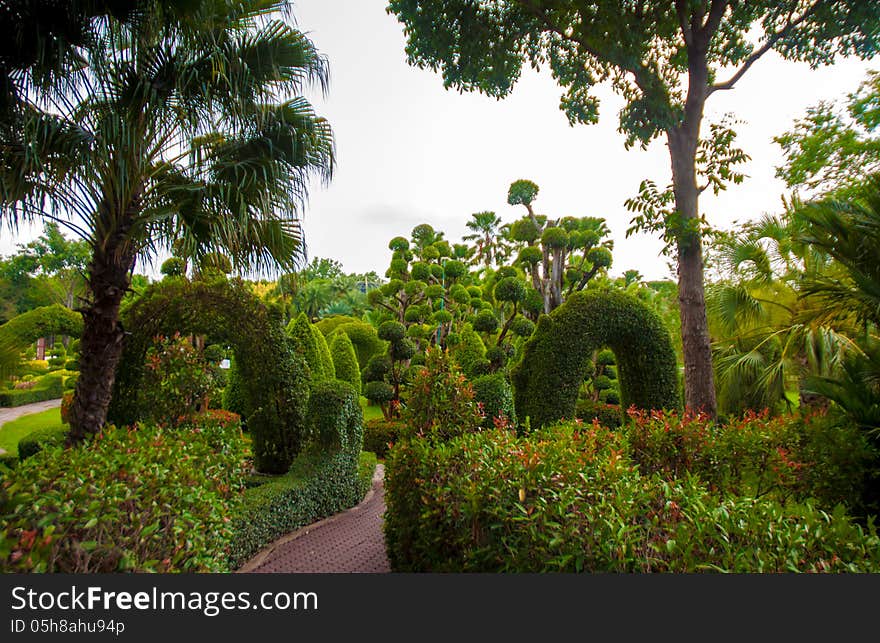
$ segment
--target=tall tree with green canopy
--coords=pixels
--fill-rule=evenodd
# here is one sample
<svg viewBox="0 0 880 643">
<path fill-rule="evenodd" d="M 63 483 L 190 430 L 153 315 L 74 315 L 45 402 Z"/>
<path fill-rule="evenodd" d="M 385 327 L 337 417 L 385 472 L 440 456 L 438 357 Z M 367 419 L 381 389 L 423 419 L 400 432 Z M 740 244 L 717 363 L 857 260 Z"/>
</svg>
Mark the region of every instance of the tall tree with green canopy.
<svg viewBox="0 0 880 643">
<path fill-rule="evenodd" d="M 730 167 L 745 156 L 732 147 L 732 130 L 727 125 L 715 125 L 705 139 L 700 136 L 706 102 L 713 93 L 733 89 L 755 62 L 772 50 L 785 58 L 817 65 L 832 62 L 837 54 L 870 57 L 877 49 L 877 27 L 880 22 L 880 4 L 858 0 L 670 0 L 649 2 L 642 0 L 439 0 L 429 3 L 412 0 L 391 0 L 387 9 L 403 23 L 407 39 L 406 50 L 410 64 L 441 71 L 445 86 L 463 90 L 478 90 L 499 98 L 509 94 L 525 63 L 549 66 L 556 80 L 566 89 L 560 104 L 572 124 L 598 121 L 598 100 L 590 91 L 598 83 L 607 82 L 627 101 L 619 116 L 627 147 L 637 143 L 645 147 L 658 136 L 665 136 L 671 159 L 672 183 L 670 191 L 643 190 L 642 213 L 635 218 L 636 228 L 662 232 L 677 251 L 687 406 L 715 414 L 716 404 L 704 294 L 702 236 L 704 225 L 699 209 L 699 196 L 706 188 L 721 189 L 728 180 L 742 180 Z"/>
<path fill-rule="evenodd" d="M 327 63 L 310 41 L 285 19 L 289 3 L 279 0 L 243 0 L 239 2 L 140 0 L 124 10 L 86 21 L 77 56 L 62 57 L 52 83 L 35 70 L 9 76 L 18 85 L 16 114 L 4 120 L 0 145 L 0 214 L 10 224 L 42 218 L 54 220 L 90 243 L 92 251 L 88 267 L 89 300 L 83 306 L 84 329 L 80 345 L 80 374 L 71 413 L 71 438 L 77 440 L 99 431 L 104 424 L 125 331 L 118 322 L 119 307 L 138 257 L 148 257 L 173 244 L 182 255 L 196 259 L 209 252 L 223 251 L 237 270 L 295 269 L 303 253 L 299 215 L 313 175 L 329 180 L 335 159 L 331 128 L 299 94 L 310 83 L 327 89 Z"/>
<path fill-rule="evenodd" d="M 815 194 L 844 190 L 857 194 L 867 176 L 880 170 L 880 72 L 873 71 L 855 92 L 848 94 L 843 107 L 824 101 L 807 109 L 806 114 L 795 122 L 793 128 L 773 139 L 783 150 L 786 162 L 777 168 L 776 175 L 784 181 L 788 187 Z"/>
</svg>

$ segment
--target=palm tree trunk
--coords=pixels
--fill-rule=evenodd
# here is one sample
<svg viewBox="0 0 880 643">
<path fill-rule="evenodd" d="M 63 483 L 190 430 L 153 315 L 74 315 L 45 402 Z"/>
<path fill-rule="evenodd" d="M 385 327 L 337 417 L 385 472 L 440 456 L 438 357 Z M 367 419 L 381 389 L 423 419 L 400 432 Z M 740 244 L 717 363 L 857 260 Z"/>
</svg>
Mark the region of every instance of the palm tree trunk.
<svg viewBox="0 0 880 643">
<path fill-rule="evenodd" d="M 105 424 L 118 362 L 122 353 L 124 332 L 118 320 L 121 301 L 130 284 L 130 275 L 136 257 L 127 239 L 129 224 L 112 234 L 105 245 L 96 247 L 89 268 L 88 282 L 90 293 L 90 303 L 81 311 L 83 316 L 83 334 L 80 341 L 80 371 L 70 412 L 70 443 L 81 442 L 85 437 L 99 433 Z"/>
</svg>

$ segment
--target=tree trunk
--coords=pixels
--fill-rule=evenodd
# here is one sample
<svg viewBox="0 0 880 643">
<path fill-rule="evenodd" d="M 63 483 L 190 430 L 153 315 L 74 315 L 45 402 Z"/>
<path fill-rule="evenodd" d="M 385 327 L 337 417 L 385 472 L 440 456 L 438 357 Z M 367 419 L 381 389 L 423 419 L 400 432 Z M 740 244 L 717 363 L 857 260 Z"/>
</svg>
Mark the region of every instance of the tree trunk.
<svg viewBox="0 0 880 643">
<path fill-rule="evenodd" d="M 683 128 L 668 132 L 676 208 L 679 218 L 677 236 L 679 303 L 683 354 L 685 370 L 685 404 L 688 409 L 705 412 L 714 418 L 717 412 L 710 338 L 705 305 L 702 239 L 698 224 L 699 216 L 698 201 L 699 191 L 696 181 L 695 159 L 699 132 Z"/>
<path fill-rule="evenodd" d="M 70 412 L 70 442 L 75 443 L 100 432 L 105 423 L 117 366 L 121 355 L 124 332 L 118 320 L 120 304 L 124 294 L 130 285 L 130 273 L 133 267 L 135 256 L 129 246 L 126 227 L 113 233 L 104 246 L 96 248 L 90 264 L 88 281 L 91 298 L 88 305 L 82 310 L 83 320 L 83 334 L 80 341 L 80 371 Z"/>
</svg>

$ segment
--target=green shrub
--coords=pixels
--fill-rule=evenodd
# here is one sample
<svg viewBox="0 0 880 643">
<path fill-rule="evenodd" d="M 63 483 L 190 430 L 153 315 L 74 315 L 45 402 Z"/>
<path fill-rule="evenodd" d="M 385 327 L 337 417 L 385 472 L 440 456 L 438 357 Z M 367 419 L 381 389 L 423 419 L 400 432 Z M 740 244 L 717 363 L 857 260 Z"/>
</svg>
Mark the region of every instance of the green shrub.
<svg viewBox="0 0 880 643">
<path fill-rule="evenodd" d="M 189 339 L 182 337 L 177 333 L 172 338 L 159 337 L 154 345 L 148 349 L 140 395 L 139 406 L 145 410 L 145 419 L 171 426 L 176 426 L 197 411 L 201 410 L 209 393 L 215 386 L 207 364 L 201 351 L 193 346 Z"/>
<path fill-rule="evenodd" d="M 68 377 L 64 379 L 63 390 L 64 392 L 73 391 L 75 390 L 78 379 L 78 375 L 76 374 Z"/>
<path fill-rule="evenodd" d="M 516 421 L 512 386 L 503 373 L 496 373 L 488 375 L 484 375 L 473 380 L 473 387 L 476 401 L 480 406 L 484 418 L 482 425 L 487 428 L 499 425 L 515 425 Z"/>
<path fill-rule="evenodd" d="M 312 385 L 326 380 L 322 355 L 312 326 L 304 312 L 299 315 L 287 325 L 287 333 L 290 338 L 295 350 L 304 358 L 309 367 Z"/>
<path fill-rule="evenodd" d="M 75 371 L 79 371 L 79 362 L 78 358 L 76 359 L 70 359 L 64 362 L 64 370 Z"/>
<path fill-rule="evenodd" d="M 443 445 L 420 439 L 398 441 L 386 459 L 386 543 L 393 570 L 401 572 L 672 572 L 723 571 L 740 573 L 809 571 L 820 572 L 880 572 L 880 541 L 872 524 L 863 528 L 848 518 L 842 505 L 830 512 L 819 509 L 814 502 L 782 502 L 771 495 L 756 497 L 708 487 L 698 476 L 667 477 L 659 473 L 643 473 L 629 458 L 625 435 L 597 427 L 556 426 L 519 439 L 510 431 L 496 430 L 461 436 Z"/>
<path fill-rule="evenodd" d="M 242 419 L 244 425 L 246 418 L 252 413 L 252 408 L 247 396 L 247 388 L 243 382 L 240 370 L 237 365 L 234 356 L 230 361 L 230 367 L 227 372 L 227 383 L 222 395 L 222 409 L 238 414 Z"/>
<path fill-rule="evenodd" d="M 27 389 L 15 389 L 0 391 L 0 407 L 15 407 L 37 402 L 61 398 L 64 392 L 63 383 L 63 377 L 54 375 L 47 375 L 40 379 L 35 387 Z"/>
<path fill-rule="evenodd" d="M 465 374 L 469 377 L 474 377 L 479 371 L 485 360 L 486 347 L 479 335 L 467 324 L 460 334 L 461 341 L 455 345 L 452 351 L 452 356 Z"/>
<path fill-rule="evenodd" d="M 172 431 L 146 426 L 131 430 L 109 428 L 85 446 L 66 449 L 48 449 L 20 463 L 5 479 L 0 492 L 0 560 L 6 571 L 81 573 L 132 571 L 179 572 L 219 572 L 227 570 L 223 554 L 232 535 L 227 516 L 244 478 L 244 444 L 237 424 L 206 418 L 192 428 Z"/>
<path fill-rule="evenodd" d="M 333 333 L 330 344 L 330 349 L 334 364 L 335 372 L 337 378 L 348 383 L 354 387 L 359 395 L 361 391 L 361 376 L 356 354 L 350 339 L 344 332 Z"/>
<path fill-rule="evenodd" d="M 338 330 L 346 333 L 354 346 L 360 368 L 363 369 L 371 358 L 375 355 L 384 351 L 385 346 L 383 341 L 379 339 L 376 328 L 365 322 L 359 321 L 339 325 Z"/>
<path fill-rule="evenodd" d="M 327 341 L 322 333 L 313 325 L 309 325 L 316 342 L 321 363 L 322 381 L 331 381 L 336 379 L 335 369 L 332 356 Z"/>
<path fill-rule="evenodd" d="M 325 337 L 329 338 L 340 325 L 351 323 L 357 323 L 361 321 L 355 317 L 344 315 L 335 315 L 323 318 L 314 324 Z"/>
<path fill-rule="evenodd" d="M 244 492 L 242 499 L 230 520 L 234 535 L 229 557 L 230 568 L 238 568 L 264 546 L 284 534 L 357 504 L 369 488 L 375 455 L 361 456 L 363 440 L 361 411 L 355 391 L 347 384 L 337 381 L 317 385 L 310 396 L 307 423 L 312 440 L 305 451 L 296 459 L 288 473 L 274 478 Z"/>
<path fill-rule="evenodd" d="M 404 412 L 404 419 L 409 430 L 419 435 L 439 440 L 447 440 L 454 436 L 478 430 L 482 420 L 474 395 L 474 389 L 445 350 L 434 347 L 427 350 L 425 354 L 425 365 L 416 375 L 410 387 L 407 407 Z"/>
<path fill-rule="evenodd" d="M 525 345 L 522 359 L 512 371 L 516 406 L 519 419 L 529 418 L 531 427 L 536 428 L 573 415 L 586 366 L 597 348 L 608 345 L 613 351 L 617 361 L 622 406 L 649 409 L 677 408 L 679 403 L 676 359 L 669 333 L 656 313 L 634 297 L 614 291 L 583 291 L 574 294 L 561 306 L 548 315 L 540 317 L 534 333 Z"/>
<path fill-rule="evenodd" d="M 388 420 L 377 418 L 365 422 L 364 431 L 364 450 L 375 453 L 378 458 L 385 458 L 390 445 L 396 442 L 405 430 L 405 424 L 400 420 Z"/>
<path fill-rule="evenodd" d="M 68 434 L 68 426 L 62 425 L 51 426 L 38 429 L 21 438 L 18 444 L 18 457 L 22 461 L 45 449 L 64 445 Z"/>
<path fill-rule="evenodd" d="M 576 406 L 575 417 L 587 423 L 592 423 L 594 419 L 598 421 L 601 426 L 608 428 L 615 428 L 620 427 L 623 421 L 623 414 L 620 407 L 600 402 L 596 402 L 591 399 L 579 398 Z"/>
</svg>

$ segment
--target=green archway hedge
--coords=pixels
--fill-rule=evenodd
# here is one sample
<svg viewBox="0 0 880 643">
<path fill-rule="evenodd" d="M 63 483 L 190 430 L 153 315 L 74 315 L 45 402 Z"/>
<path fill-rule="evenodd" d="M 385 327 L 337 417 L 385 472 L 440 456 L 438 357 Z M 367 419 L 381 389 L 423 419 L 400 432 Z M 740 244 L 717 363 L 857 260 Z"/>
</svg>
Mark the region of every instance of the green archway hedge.
<svg viewBox="0 0 880 643">
<path fill-rule="evenodd" d="M 81 337 L 83 325 L 81 314 L 56 303 L 55 305 L 37 308 L 17 316 L 0 326 L 0 375 L 13 370 L 18 363 L 21 351 L 40 338 L 52 335 L 65 335 L 77 338 Z"/>
<path fill-rule="evenodd" d="M 207 336 L 209 343 L 232 346 L 248 409 L 254 409 L 246 421 L 252 437 L 255 465 L 258 471 L 269 473 L 285 473 L 302 448 L 309 386 L 309 370 L 302 357 L 291 346 L 284 330 L 280 312 L 269 309 L 238 280 L 188 281 L 182 278 L 167 278 L 149 288 L 121 312 L 121 322 L 126 332 L 123 352 L 116 374 L 108 421 L 118 424 L 132 424 L 144 415 L 138 407 L 138 392 L 143 375 L 146 352 L 157 335 L 169 336 L 176 332 Z"/>
<path fill-rule="evenodd" d="M 631 405 L 646 409 L 676 408 L 678 404 L 676 360 L 669 333 L 658 316 L 638 299 L 618 292 L 586 291 L 573 294 L 565 304 L 539 319 L 535 332 L 525 345 L 523 358 L 513 371 L 516 414 L 522 420 L 529 416 L 531 428 L 537 428 L 563 418 L 573 418 L 579 389 L 587 364 L 594 350 L 607 345 L 617 358 L 622 407 L 627 408 Z"/>
</svg>

